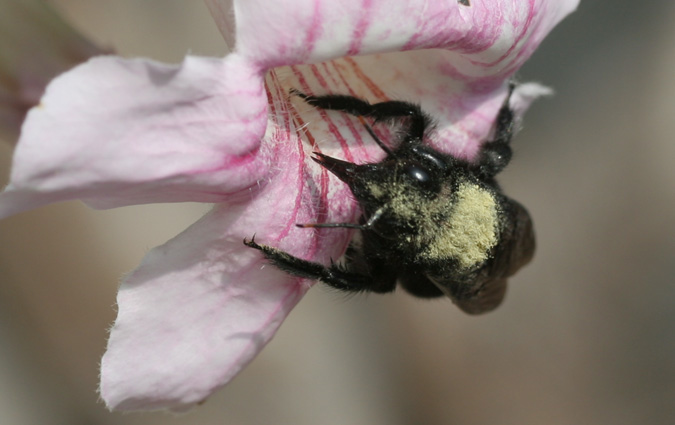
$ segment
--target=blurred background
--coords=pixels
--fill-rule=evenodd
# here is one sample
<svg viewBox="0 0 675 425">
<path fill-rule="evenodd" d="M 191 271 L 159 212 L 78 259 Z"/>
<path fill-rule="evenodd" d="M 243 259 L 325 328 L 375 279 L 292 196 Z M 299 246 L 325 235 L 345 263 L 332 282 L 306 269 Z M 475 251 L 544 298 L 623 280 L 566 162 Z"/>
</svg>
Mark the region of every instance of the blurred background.
<svg viewBox="0 0 675 425">
<path fill-rule="evenodd" d="M 674 424 L 675 420 L 675 25 L 674 1 L 583 0 L 579 9 L 554 30 L 519 74 L 522 81 L 537 80 L 555 89 L 557 95 L 534 103 L 514 144 L 516 158 L 501 178 L 507 193 L 527 206 L 535 220 L 539 243 L 535 261 L 512 279 L 506 303 L 493 313 L 479 317 L 465 316 L 447 301 L 422 301 L 400 293 L 389 296 L 361 296 L 348 299 L 317 286 L 300 303 L 265 350 L 241 375 L 201 406 L 181 416 L 153 413 L 109 413 L 97 398 L 98 365 L 105 346 L 107 328 L 115 318 L 115 295 L 120 276 L 136 266 L 146 251 L 178 233 L 206 211 L 207 206 L 188 204 L 143 206 L 96 212 L 74 202 L 41 208 L 0 222 L 0 424 L 114 425 L 119 424 L 283 424 L 306 425 L 519 424 L 573 425 L 588 424 Z M 72 24 L 101 46 L 113 48 L 123 56 L 143 56 L 176 63 L 186 54 L 222 55 L 227 49 L 204 4 L 177 0 L 115 1 L 56 0 L 51 2 Z M 0 184 L 6 183 L 12 146 L 0 143 Z"/>
</svg>

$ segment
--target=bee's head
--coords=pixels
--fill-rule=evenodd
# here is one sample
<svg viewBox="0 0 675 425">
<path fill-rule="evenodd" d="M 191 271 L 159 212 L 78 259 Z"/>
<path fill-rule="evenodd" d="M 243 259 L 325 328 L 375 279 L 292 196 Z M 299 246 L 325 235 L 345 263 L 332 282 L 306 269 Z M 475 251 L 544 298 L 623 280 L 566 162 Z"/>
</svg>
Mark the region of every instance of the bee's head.
<svg viewBox="0 0 675 425">
<path fill-rule="evenodd" d="M 430 221 L 429 214 L 434 214 L 431 207 L 439 197 L 448 196 L 452 190 L 453 171 L 456 167 L 455 159 L 420 144 L 416 144 L 405 148 L 396 150 L 380 162 L 359 165 L 337 159 L 318 153 L 314 160 L 331 172 L 348 185 L 360 204 L 366 221 L 377 215 L 377 219 L 373 224 L 373 229 L 385 237 L 401 234 L 416 232 L 422 221 Z"/>
</svg>

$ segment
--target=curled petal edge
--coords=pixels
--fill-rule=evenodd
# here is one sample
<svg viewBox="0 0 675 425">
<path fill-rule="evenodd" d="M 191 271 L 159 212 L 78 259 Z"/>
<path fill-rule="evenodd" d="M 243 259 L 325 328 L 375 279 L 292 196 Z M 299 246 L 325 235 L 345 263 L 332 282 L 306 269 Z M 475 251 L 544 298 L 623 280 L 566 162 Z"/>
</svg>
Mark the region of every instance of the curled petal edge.
<svg viewBox="0 0 675 425">
<path fill-rule="evenodd" d="M 167 202 L 222 202 L 253 185 L 267 173 L 271 158 L 260 144 L 267 126 L 268 102 L 263 83 L 262 70 L 252 66 L 243 58 L 233 54 L 221 59 L 187 57 L 181 65 L 171 66 L 144 59 L 124 59 L 113 56 L 97 57 L 52 80 L 40 104 L 29 112 L 14 156 L 10 183 L 0 197 L 0 218 L 52 202 L 79 199 L 96 208 L 109 208 L 144 203 Z"/>
</svg>

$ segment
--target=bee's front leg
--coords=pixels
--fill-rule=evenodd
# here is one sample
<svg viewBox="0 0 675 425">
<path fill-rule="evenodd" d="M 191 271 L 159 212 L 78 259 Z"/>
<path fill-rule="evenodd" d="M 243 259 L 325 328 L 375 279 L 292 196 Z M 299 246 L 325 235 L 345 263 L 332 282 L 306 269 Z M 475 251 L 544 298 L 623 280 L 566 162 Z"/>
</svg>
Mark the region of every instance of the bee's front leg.
<svg viewBox="0 0 675 425">
<path fill-rule="evenodd" d="M 309 279 L 318 280 L 338 290 L 348 292 L 391 292 L 395 286 L 395 276 L 390 284 L 383 285 L 380 278 L 375 278 L 366 270 L 354 271 L 351 267 L 331 262 L 330 267 L 296 257 L 284 251 L 265 245 L 259 245 L 254 238 L 250 240 L 244 239 L 244 245 L 261 251 L 267 260 L 280 269 L 295 276 Z"/>
</svg>

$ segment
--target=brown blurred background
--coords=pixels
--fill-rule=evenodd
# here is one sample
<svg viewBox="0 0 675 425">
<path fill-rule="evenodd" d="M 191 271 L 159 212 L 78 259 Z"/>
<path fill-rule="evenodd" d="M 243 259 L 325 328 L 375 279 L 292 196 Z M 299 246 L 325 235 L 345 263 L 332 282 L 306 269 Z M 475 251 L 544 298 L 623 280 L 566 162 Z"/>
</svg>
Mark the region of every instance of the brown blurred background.
<svg viewBox="0 0 675 425">
<path fill-rule="evenodd" d="M 186 415 L 108 413 L 96 397 L 98 363 L 105 347 L 106 329 L 114 319 L 115 292 L 120 276 L 135 267 L 147 250 L 179 232 L 207 210 L 203 205 L 155 205 L 94 212 L 77 203 L 58 204 L 0 221 L 0 424 L 114 425 L 119 424 L 234 424 L 355 425 L 472 424 L 527 425 L 634 424 L 667 425 L 675 423 L 675 31 L 675 4 L 671 1 L 583 0 L 579 10 L 557 28 L 520 73 L 521 81 L 537 80 L 556 89 L 557 95 L 534 103 L 515 142 L 516 157 L 501 179 L 508 193 L 528 207 L 535 219 L 539 245 L 535 262 L 513 279 L 506 303 L 494 313 L 479 317 L 466 317 L 447 301 L 421 301 L 403 294 L 346 298 L 317 286 L 310 291 L 262 354 L 226 388 Z M 187 54 L 222 55 L 226 48 L 203 3 L 174 0 L 114 1 L 57 0 L 52 2 L 88 37 L 127 56 L 145 56 L 174 63 Z M 0 143 L 0 184 L 6 181 L 12 148 Z"/>
</svg>

